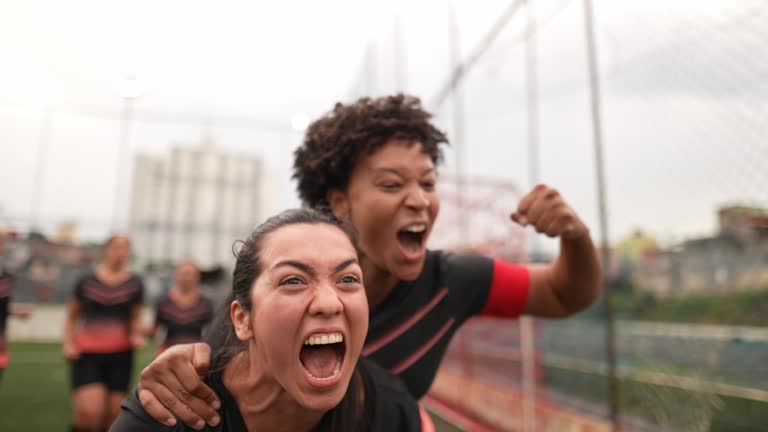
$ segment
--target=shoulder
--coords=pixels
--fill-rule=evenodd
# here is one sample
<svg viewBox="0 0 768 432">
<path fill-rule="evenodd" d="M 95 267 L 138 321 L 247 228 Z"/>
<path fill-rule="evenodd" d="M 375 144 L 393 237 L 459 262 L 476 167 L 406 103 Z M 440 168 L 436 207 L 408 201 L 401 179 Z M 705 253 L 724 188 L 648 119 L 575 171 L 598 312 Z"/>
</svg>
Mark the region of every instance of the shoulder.
<svg viewBox="0 0 768 432">
<path fill-rule="evenodd" d="M 360 357 L 359 362 L 359 367 L 362 374 L 368 384 L 366 387 L 371 386 L 377 391 L 382 391 L 409 394 L 407 388 L 401 379 L 391 373 L 380 366 L 374 361 L 364 357 Z"/>
<path fill-rule="evenodd" d="M 172 307 L 173 303 L 169 296 L 167 294 L 160 296 L 157 300 L 155 304 L 156 309 L 159 311 L 165 308 Z"/>
<path fill-rule="evenodd" d="M 79 284 L 81 284 L 89 281 L 98 282 L 98 279 L 93 271 L 82 272 L 77 278 L 76 281 Z"/>
<path fill-rule="evenodd" d="M 156 421 L 146 412 L 138 400 L 137 390 L 135 389 L 122 401 L 120 414 L 110 428 L 109 432 L 137 432 L 141 431 L 160 432 L 179 432 L 188 430 L 180 420 L 175 426 L 171 427 L 167 426 Z"/>
<path fill-rule="evenodd" d="M 438 259 L 440 268 L 444 271 L 461 272 L 467 272 L 488 271 L 492 269 L 494 259 L 487 256 L 469 253 L 446 251 L 439 251 Z"/>
<path fill-rule="evenodd" d="M 444 251 L 435 251 L 433 258 L 434 263 L 433 265 L 441 284 L 446 287 L 451 291 L 468 287 L 485 287 L 489 286 L 493 276 L 494 266 L 494 259 L 490 257 L 476 254 Z"/>
<path fill-rule="evenodd" d="M 89 283 L 94 284 L 100 284 L 98 280 L 93 272 L 87 272 L 79 275 L 75 280 L 75 289 L 78 291 L 82 289 L 85 285 Z"/>
<path fill-rule="evenodd" d="M 421 424 L 418 403 L 408 391 L 401 379 L 388 372 L 372 361 L 364 358 L 360 358 L 359 367 L 365 383 L 366 417 L 369 431 L 389 431 L 394 430 L 406 432 L 418 432 L 421 428 Z"/>
<path fill-rule="evenodd" d="M 137 273 L 132 273 L 129 279 L 131 282 L 139 284 L 143 289 L 144 283 L 143 279 L 141 275 Z"/>
<path fill-rule="evenodd" d="M 206 309 L 212 313 L 214 309 L 214 305 L 212 301 L 208 298 L 204 296 L 200 296 L 200 302 Z"/>
</svg>

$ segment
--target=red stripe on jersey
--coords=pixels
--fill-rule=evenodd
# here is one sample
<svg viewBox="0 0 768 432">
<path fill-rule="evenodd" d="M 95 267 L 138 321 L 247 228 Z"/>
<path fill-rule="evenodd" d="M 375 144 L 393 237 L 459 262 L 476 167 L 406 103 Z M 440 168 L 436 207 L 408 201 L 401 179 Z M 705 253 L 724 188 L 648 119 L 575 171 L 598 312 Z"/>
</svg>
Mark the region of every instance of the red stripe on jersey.
<svg viewBox="0 0 768 432">
<path fill-rule="evenodd" d="M 376 340 L 370 342 L 365 345 L 362 351 L 362 355 L 368 356 L 388 344 L 393 340 L 409 329 L 414 325 L 438 304 L 448 293 L 448 288 L 446 287 L 439 291 L 430 302 L 421 307 L 419 310 L 401 324 Z"/>
<path fill-rule="evenodd" d="M 450 318 L 437 333 L 420 348 L 402 361 L 391 368 L 390 371 L 394 374 L 399 374 L 410 367 L 435 345 L 455 322 L 455 318 Z"/>
<path fill-rule="evenodd" d="M 209 312 L 205 303 L 201 302 L 191 308 L 187 309 L 180 308 L 178 305 L 172 304 L 164 304 L 160 306 L 160 311 L 159 315 L 163 318 L 182 324 L 187 324 L 204 318 Z"/>
<path fill-rule="evenodd" d="M 0 351 L 0 368 L 5 368 L 8 366 L 9 360 L 9 356 L 8 352 L 4 351 Z"/>
<path fill-rule="evenodd" d="M 101 321 L 96 323 L 87 323 L 81 328 L 76 337 L 76 346 L 81 352 L 88 353 L 111 353 L 129 350 L 132 348 L 127 324 L 119 322 L 107 322 Z"/>
<path fill-rule="evenodd" d="M 84 297 L 104 305 L 113 305 L 126 302 L 140 290 L 140 286 L 136 284 L 130 284 L 114 288 L 105 286 L 99 283 L 91 282 L 86 282 L 84 285 L 82 290 Z"/>
<path fill-rule="evenodd" d="M 494 259 L 493 268 L 493 276 L 490 290 L 486 304 L 480 315 L 504 318 L 513 318 L 521 315 L 525 307 L 530 286 L 530 275 L 528 269 L 523 265 L 506 262 L 498 259 Z"/>
</svg>

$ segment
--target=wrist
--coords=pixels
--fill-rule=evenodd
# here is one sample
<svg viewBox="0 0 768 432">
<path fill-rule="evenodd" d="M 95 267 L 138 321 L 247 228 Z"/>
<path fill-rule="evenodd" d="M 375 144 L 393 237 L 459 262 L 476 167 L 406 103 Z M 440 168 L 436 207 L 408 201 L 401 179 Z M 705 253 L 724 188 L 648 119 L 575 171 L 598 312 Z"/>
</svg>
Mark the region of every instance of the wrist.
<svg viewBox="0 0 768 432">
<path fill-rule="evenodd" d="M 584 223 L 580 223 L 573 228 L 565 232 L 561 237 L 562 240 L 572 242 L 578 241 L 582 241 L 586 239 L 590 239 L 590 232 L 588 227 Z"/>
</svg>

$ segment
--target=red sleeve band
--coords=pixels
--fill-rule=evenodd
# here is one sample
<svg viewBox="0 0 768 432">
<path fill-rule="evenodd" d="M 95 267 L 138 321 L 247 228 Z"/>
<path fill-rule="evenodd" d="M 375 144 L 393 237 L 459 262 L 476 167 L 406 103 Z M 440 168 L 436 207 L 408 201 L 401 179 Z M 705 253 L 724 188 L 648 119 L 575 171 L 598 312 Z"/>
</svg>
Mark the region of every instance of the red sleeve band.
<svg viewBox="0 0 768 432">
<path fill-rule="evenodd" d="M 523 265 L 511 263 L 496 259 L 494 259 L 493 266 L 493 276 L 489 295 L 485 306 L 481 313 L 482 316 L 487 316 L 503 318 L 515 318 L 522 314 L 527 300 L 530 284 L 530 277 L 528 269 Z"/>
</svg>

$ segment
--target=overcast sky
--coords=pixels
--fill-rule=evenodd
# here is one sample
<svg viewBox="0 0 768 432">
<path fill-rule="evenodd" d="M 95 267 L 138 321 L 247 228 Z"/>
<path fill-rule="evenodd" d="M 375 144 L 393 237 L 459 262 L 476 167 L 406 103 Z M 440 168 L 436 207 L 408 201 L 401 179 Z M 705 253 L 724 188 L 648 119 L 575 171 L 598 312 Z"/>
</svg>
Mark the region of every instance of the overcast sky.
<svg viewBox="0 0 768 432">
<path fill-rule="evenodd" d="M 302 115 L 314 117 L 331 108 L 334 102 L 365 94 L 381 95 L 402 89 L 429 101 L 447 76 L 450 59 L 448 2 L 303 1 L 253 2 L 136 1 L 130 2 L 0 0 L 0 222 L 24 226 L 32 218 L 36 172 L 46 107 L 51 107 L 44 175 L 40 179 L 39 217 L 48 227 L 67 220 L 77 221 L 86 235 L 102 235 L 109 230 L 115 189 L 121 108 L 121 77 L 136 76 L 140 89 L 130 136 L 130 152 L 166 153 L 172 145 L 192 145 L 209 133 L 223 150 L 260 157 L 268 162 L 275 186 L 273 211 L 298 204 L 288 177 L 291 152 L 302 136 L 290 130 L 292 118 Z M 765 59 L 768 13 L 762 1 L 647 0 L 640 2 L 596 0 L 595 7 L 602 85 L 610 232 L 615 239 L 639 227 L 667 241 L 713 232 L 716 206 L 732 201 L 768 205 L 768 63 Z M 558 187 L 596 232 L 597 208 L 581 0 L 536 0 L 541 180 Z M 465 81 L 465 163 L 470 175 L 497 178 L 529 189 L 525 91 L 524 8 L 520 10 Z M 513 1 L 456 1 L 461 50 L 466 54 Z M 438 112 L 438 124 L 454 135 L 450 102 Z M 446 172 L 455 169 L 455 153 L 448 152 Z"/>
</svg>

